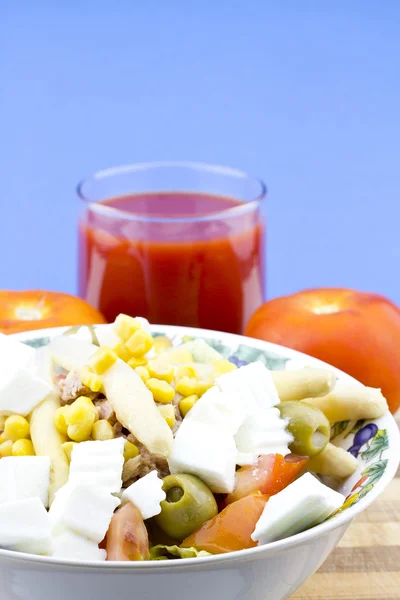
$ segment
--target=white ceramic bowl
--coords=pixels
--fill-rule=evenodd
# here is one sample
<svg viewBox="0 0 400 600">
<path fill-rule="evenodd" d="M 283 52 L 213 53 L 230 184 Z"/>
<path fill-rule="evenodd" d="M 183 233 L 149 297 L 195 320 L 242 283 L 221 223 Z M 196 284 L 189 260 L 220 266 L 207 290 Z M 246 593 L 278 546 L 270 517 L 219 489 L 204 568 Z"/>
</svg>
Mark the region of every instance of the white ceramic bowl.
<svg viewBox="0 0 400 600">
<path fill-rule="evenodd" d="M 347 508 L 329 520 L 303 533 L 253 549 L 212 557 L 172 561 L 125 563 L 80 562 L 68 560 L 59 560 L 0 550 L 0 600 L 109 600 L 128 598 L 139 600 L 175 600 L 182 597 L 192 600 L 281 600 L 288 597 L 311 575 L 316 571 L 335 547 L 355 516 L 367 508 L 383 491 L 394 476 L 399 463 L 400 445 L 398 428 L 392 416 L 388 414 L 367 426 L 358 423 L 359 438 L 372 437 L 358 448 L 359 470 L 339 488 L 349 499 Z M 283 369 L 293 362 L 306 365 L 325 366 L 321 362 L 291 350 L 273 344 L 233 335 L 179 327 L 153 326 L 153 332 L 166 334 L 179 341 L 182 336 L 202 337 L 227 356 L 233 356 L 244 361 L 263 360 L 270 369 Z M 45 345 L 51 337 L 60 333 L 63 329 L 51 329 L 18 334 L 14 336 L 35 346 Z M 354 444 L 354 432 L 340 441 L 340 445 L 346 449 Z M 351 491 L 362 475 L 368 479 Z M 348 377 L 337 370 L 338 377 Z"/>
</svg>

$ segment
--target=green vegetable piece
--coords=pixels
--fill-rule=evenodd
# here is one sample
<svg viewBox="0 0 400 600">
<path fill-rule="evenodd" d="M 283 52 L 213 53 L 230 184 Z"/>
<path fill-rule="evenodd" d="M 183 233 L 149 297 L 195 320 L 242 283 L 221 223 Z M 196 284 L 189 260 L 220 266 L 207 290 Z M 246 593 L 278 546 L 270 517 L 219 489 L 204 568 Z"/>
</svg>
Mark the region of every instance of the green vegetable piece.
<svg viewBox="0 0 400 600">
<path fill-rule="evenodd" d="M 156 522 L 163 531 L 176 540 L 183 540 L 202 525 L 206 521 L 217 515 L 218 511 L 217 503 L 210 489 L 199 479 L 192 475 L 182 474 L 168 475 L 163 481 L 163 489 L 167 496 L 166 500 L 161 502 L 161 513 L 155 517 Z"/>
<path fill-rule="evenodd" d="M 328 443 L 330 438 L 330 424 L 326 416 L 318 409 L 304 402 L 294 401 L 281 402 L 277 407 L 280 411 L 281 415 L 284 419 L 288 419 L 288 429 L 295 439 L 289 446 L 291 451 L 297 455 L 313 457 L 322 451 Z"/>
<path fill-rule="evenodd" d="M 171 558 L 193 558 L 200 557 L 211 556 L 212 554 L 206 551 L 199 550 L 194 547 L 188 548 L 181 548 L 176 545 L 169 546 L 160 544 L 155 546 L 150 549 L 150 560 L 167 560 Z"/>
</svg>

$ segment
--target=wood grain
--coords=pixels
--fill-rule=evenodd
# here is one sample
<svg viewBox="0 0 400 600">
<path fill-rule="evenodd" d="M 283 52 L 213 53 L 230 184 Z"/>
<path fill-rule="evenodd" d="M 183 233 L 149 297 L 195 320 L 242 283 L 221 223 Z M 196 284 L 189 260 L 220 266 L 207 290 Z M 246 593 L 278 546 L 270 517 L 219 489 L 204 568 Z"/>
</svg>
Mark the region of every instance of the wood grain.
<svg viewBox="0 0 400 600">
<path fill-rule="evenodd" d="M 335 550 L 315 575 L 308 580 L 296 593 L 291 596 L 291 600 L 400 600 L 400 468 L 395 478 L 384 493 L 363 513 L 352 524 Z"/>
</svg>

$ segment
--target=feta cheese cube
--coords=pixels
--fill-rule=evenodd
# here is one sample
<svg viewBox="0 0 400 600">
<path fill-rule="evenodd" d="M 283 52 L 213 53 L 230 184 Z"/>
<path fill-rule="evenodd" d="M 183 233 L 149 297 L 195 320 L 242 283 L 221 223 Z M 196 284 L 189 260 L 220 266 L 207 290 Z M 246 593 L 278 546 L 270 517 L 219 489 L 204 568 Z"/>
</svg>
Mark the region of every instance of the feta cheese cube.
<svg viewBox="0 0 400 600">
<path fill-rule="evenodd" d="M 269 499 L 251 537 L 260 544 L 264 544 L 293 535 L 320 523 L 336 510 L 340 508 L 345 500 L 344 496 L 321 483 L 311 473 L 306 473 L 283 490 Z"/>
<path fill-rule="evenodd" d="M 39 498 L 45 507 L 48 507 L 48 491 L 50 480 L 50 471 L 51 461 L 49 456 L 22 456 L 20 457 L 6 457 L 0 460 L 0 503 L 17 501 L 37 497 Z"/>
<path fill-rule="evenodd" d="M 162 488 L 163 483 L 161 479 L 159 478 L 156 470 L 149 473 L 132 484 L 122 493 L 122 503 L 129 501 L 139 509 L 142 515 L 143 520 L 153 517 L 161 512 L 161 508 L 160 503 L 166 499 L 166 495 Z"/>
<path fill-rule="evenodd" d="M 77 534 L 70 530 L 66 529 L 53 536 L 52 541 L 52 551 L 51 555 L 56 558 L 90 561 L 94 560 L 105 561 L 107 554 L 105 550 L 99 548 L 97 544 Z"/>
<path fill-rule="evenodd" d="M 105 455 L 99 457 L 98 455 L 80 456 L 73 455 L 70 466 L 69 483 L 85 483 L 89 485 L 96 485 L 111 493 L 118 493 L 122 485 L 122 472 L 124 461 L 123 456 L 119 454 L 114 456 Z"/>
<path fill-rule="evenodd" d="M 38 498 L 31 498 L 13 502 L 5 503 L 0 505 L 0 547 L 21 552 L 28 552 L 34 554 L 46 554 L 50 552 L 51 546 L 51 532 L 49 516 L 40 499 Z"/>
<path fill-rule="evenodd" d="M 268 454 L 280 454 L 284 456 L 290 453 L 288 446 L 293 440 L 292 436 L 286 429 L 286 421 L 280 417 L 279 409 L 273 407 L 268 409 L 260 409 L 247 415 L 243 423 L 235 436 L 235 440 L 238 452 L 237 463 L 240 465 L 251 464 L 256 460 L 258 456 Z"/>
<path fill-rule="evenodd" d="M 113 349 L 120 344 L 121 340 L 115 331 L 114 324 L 110 324 L 108 325 L 102 325 L 95 328 L 96 336 L 100 346 L 106 346 Z"/>
<path fill-rule="evenodd" d="M 217 386 L 230 397 L 236 397 L 243 407 L 248 412 L 253 412 L 260 408 L 267 409 L 277 405 L 280 401 L 271 373 L 260 360 L 220 376 L 216 380 Z"/>
<path fill-rule="evenodd" d="M 206 483 L 214 493 L 229 493 L 233 490 L 236 464 L 236 447 L 233 436 L 229 433 L 209 425 L 192 420 L 184 420 L 175 437 L 171 453 L 168 460 L 171 473 L 186 473 L 196 475 Z"/>
<path fill-rule="evenodd" d="M 0 333 L 0 358 L 3 363 L 19 365 L 30 369 L 35 369 L 35 351 L 32 347 L 18 341 L 6 334 Z"/>
<path fill-rule="evenodd" d="M 50 520 L 52 525 L 53 535 L 56 536 L 66 528 L 71 530 L 75 533 L 89 539 L 98 544 L 103 540 L 108 529 L 115 508 L 120 504 L 120 500 L 96 485 L 78 484 L 68 483 L 58 491 L 49 512 Z"/>
<path fill-rule="evenodd" d="M 113 456 L 123 456 L 124 448 L 126 440 L 122 437 L 121 437 L 110 440 L 81 442 L 73 447 L 71 459 L 72 459 L 71 465 L 78 458 L 94 456 L 98 457 Z"/>
<path fill-rule="evenodd" d="M 0 414 L 7 414 L 5 415 L 18 414 L 24 416 L 28 415 L 37 405 L 45 399 L 52 389 L 50 385 L 27 368 L 15 363 L 5 360 L 0 366 Z"/>
<path fill-rule="evenodd" d="M 224 430 L 233 435 L 237 433 L 245 417 L 245 410 L 241 403 L 237 400 L 237 396 L 232 396 L 220 390 L 217 386 L 213 386 L 200 398 L 186 416 L 184 420 L 192 420 L 213 426 L 219 429 Z"/>
</svg>

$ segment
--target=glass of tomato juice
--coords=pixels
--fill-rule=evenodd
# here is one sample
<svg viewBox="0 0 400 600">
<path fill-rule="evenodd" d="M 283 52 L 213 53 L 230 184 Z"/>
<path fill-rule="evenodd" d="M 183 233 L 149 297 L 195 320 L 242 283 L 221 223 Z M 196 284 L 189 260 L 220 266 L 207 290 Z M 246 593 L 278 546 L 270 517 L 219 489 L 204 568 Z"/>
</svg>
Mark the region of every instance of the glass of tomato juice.
<svg viewBox="0 0 400 600">
<path fill-rule="evenodd" d="M 197 163 L 158 162 L 117 167 L 99 172 L 79 184 L 78 193 L 86 206 L 79 224 L 79 294 L 103 313 L 110 322 L 120 313 L 144 316 L 152 323 L 191 326 L 236 333 L 241 333 L 251 314 L 264 300 L 265 229 L 261 209 L 266 193 L 265 184 L 237 170 Z"/>
</svg>

